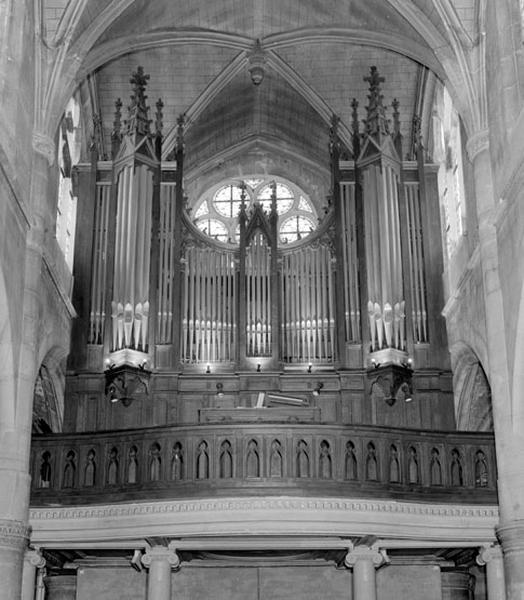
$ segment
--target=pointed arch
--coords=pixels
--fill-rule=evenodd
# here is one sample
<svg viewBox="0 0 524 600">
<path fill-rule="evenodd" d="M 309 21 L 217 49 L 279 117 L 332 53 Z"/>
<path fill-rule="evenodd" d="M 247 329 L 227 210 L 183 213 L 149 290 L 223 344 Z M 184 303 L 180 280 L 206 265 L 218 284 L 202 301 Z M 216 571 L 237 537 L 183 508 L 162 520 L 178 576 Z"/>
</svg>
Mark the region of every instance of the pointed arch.
<svg viewBox="0 0 524 600">
<path fill-rule="evenodd" d="M 474 351 L 466 343 L 460 342 L 453 346 L 451 353 L 456 420 L 458 430 L 485 431 L 493 431 L 493 424 L 491 397 L 491 389 L 485 372 L 480 360 Z"/>
</svg>

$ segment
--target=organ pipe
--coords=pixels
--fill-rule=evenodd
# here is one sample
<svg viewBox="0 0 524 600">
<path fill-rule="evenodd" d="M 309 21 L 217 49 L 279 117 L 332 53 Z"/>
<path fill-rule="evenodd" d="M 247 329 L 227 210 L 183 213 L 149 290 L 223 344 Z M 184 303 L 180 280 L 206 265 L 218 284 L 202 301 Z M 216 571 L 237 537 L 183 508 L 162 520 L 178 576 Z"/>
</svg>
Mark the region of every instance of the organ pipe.
<svg viewBox="0 0 524 600">
<path fill-rule="evenodd" d="M 210 247 L 200 247 L 187 245 L 183 260 L 184 268 L 181 355 L 182 362 L 187 363 L 232 362 L 235 358 L 235 340 L 236 326 L 233 308 L 237 301 L 234 280 L 235 275 L 234 270 L 235 259 L 234 252 Z"/>
<path fill-rule="evenodd" d="M 346 342 L 356 342 L 360 340 L 360 316 L 359 283 L 357 250 L 355 188 L 354 183 L 342 183 L 340 187 L 342 207 L 341 213 L 342 219 L 343 272 L 344 276 L 344 309 Z"/>
<path fill-rule="evenodd" d="M 427 310 L 423 247 L 419 188 L 418 183 L 405 184 L 409 240 L 408 263 L 411 276 L 411 286 L 410 293 L 414 341 L 418 343 L 428 342 L 427 327 Z"/>
<path fill-rule="evenodd" d="M 303 247 L 284 254 L 282 258 L 281 275 L 283 293 L 282 302 L 282 360 L 288 363 L 330 363 L 335 361 L 335 291 L 331 267 L 331 252 L 327 245 L 319 244 L 313 247 Z"/>
<path fill-rule="evenodd" d="M 129 348 L 146 352 L 149 315 L 149 281 L 151 242 L 151 221 L 153 197 L 153 175 L 148 167 L 142 165 L 135 168 L 126 165 L 118 177 L 117 215 L 115 249 L 113 294 L 111 303 L 112 309 L 113 346 L 112 351 Z"/>
<path fill-rule="evenodd" d="M 96 187 L 95 221 L 94 226 L 92 273 L 90 312 L 90 327 L 88 340 L 89 344 L 103 344 L 106 298 L 107 256 L 110 199 L 111 191 L 110 184 L 98 183 Z"/>
<path fill-rule="evenodd" d="M 173 295 L 173 272 L 175 257 L 174 231 L 175 227 L 175 186 L 164 184 L 161 187 L 160 226 L 159 281 L 157 327 L 157 343 L 163 344 L 172 343 Z"/>
</svg>

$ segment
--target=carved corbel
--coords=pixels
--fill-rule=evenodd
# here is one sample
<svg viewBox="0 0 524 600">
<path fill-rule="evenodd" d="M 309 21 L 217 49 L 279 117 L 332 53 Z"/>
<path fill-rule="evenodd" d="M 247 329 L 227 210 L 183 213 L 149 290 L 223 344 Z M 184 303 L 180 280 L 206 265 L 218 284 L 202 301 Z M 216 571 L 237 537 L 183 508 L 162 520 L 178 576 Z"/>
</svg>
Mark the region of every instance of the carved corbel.
<svg viewBox="0 0 524 600">
<path fill-rule="evenodd" d="M 41 132 L 37 131 L 33 132 L 32 143 L 33 150 L 44 157 L 47 161 L 50 167 L 54 164 L 56 151 L 55 143 L 52 138 L 45 134 Z"/>
<path fill-rule="evenodd" d="M 133 400 L 147 397 L 149 393 L 149 381 L 150 373 L 141 367 L 135 367 L 127 365 L 114 368 L 110 368 L 105 372 L 106 382 L 105 393 L 108 400 L 114 403 L 120 401 L 126 407 L 130 405 Z"/>
</svg>

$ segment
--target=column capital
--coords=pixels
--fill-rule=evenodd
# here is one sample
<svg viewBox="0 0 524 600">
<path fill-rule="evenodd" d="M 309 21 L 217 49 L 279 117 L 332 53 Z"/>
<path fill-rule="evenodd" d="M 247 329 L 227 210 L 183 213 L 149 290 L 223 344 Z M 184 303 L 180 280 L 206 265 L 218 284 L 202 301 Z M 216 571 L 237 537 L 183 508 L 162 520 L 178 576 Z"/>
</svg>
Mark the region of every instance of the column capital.
<svg viewBox="0 0 524 600">
<path fill-rule="evenodd" d="M 27 545 L 30 534 L 30 529 L 27 524 L 21 521 L 4 519 L 0 519 L 0 547 L 11 548 L 14 550 L 23 550 Z"/>
<path fill-rule="evenodd" d="M 476 561 L 479 566 L 484 566 L 488 563 L 494 560 L 502 560 L 503 556 L 501 547 L 497 544 L 489 546 L 485 546 L 479 549 L 479 553 L 476 558 Z"/>
<path fill-rule="evenodd" d="M 469 160 L 473 163 L 478 154 L 485 150 L 488 150 L 489 146 L 489 129 L 483 129 L 471 135 L 468 140 L 466 144 L 466 149 L 468 156 Z"/>
<path fill-rule="evenodd" d="M 145 567 L 149 568 L 154 561 L 167 562 L 173 568 L 178 568 L 180 565 L 180 558 L 174 550 L 165 546 L 158 545 L 146 549 L 146 553 L 142 556 L 142 562 Z"/>
<path fill-rule="evenodd" d="M 373 547 L 363 546 L 356 546 L 348 551 L 344 560 L 344 564 L 349 568 L 353 568 L 358 561 L 366 561 L 371 563 L 376 568 L 382 565 L 387 559 L 386 550 L 379 550 Z"/>
<path fill-rule="evenodd" d="M 46 565 L 46 561 L 39 550 L 35 549 L 26 549 L 24 556 L 24 560 L 32 566 L 36 568 L 42 568 Z"/>
</svg>

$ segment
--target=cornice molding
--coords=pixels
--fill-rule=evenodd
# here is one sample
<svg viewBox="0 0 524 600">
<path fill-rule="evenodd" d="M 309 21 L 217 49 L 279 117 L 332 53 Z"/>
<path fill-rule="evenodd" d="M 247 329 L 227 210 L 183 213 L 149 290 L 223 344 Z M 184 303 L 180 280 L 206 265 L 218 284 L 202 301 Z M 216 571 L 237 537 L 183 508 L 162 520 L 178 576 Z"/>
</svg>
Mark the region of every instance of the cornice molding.
<svg viewBox="0 0 524 600">
<path fill-rule="evenodd" d="M 248 510 L 272 510 L 307 511 L 311 510 L 334 511 L 347 511 L 369 513 L 405 514 L 421 516 L 455 517 L 466 518 L 498 518 L 498 508 L 494 506 L 485 506 L 413 503 L 390 501 L 369 500 L 286 498 L 263 499 L 257 498 L 239 498 L 209 499 L 182 501 L 156 502 L 51 508 L 30 508 L 30 521 L 56 519 L 121 517 L 158 514 Z"/>
<path fill-rule="evenodd" d="M 30 510 L 30 522 L 33 529 L 32 544 L 72 544 L 80 540 L 85 543 L 156 536 L 160 535 L 172 538 L 217 535 L 271 536 L 280 535 L 329 535 L 346 536 L 370 534 L 390 538 L 399 537 L 419 541 L 430 539 L 444 543 L 461 542 L 480 546 L 496 542 L 494 529 L 498 522 L 499 515 L 497 506 L 430 504 L 367 499 L 357 500 L 337 498 L 299 498 L 286 496 L 275 498 L 225 498 L 52 508 L 34 508 Z"/>
</svg>

